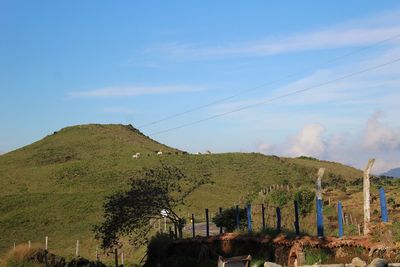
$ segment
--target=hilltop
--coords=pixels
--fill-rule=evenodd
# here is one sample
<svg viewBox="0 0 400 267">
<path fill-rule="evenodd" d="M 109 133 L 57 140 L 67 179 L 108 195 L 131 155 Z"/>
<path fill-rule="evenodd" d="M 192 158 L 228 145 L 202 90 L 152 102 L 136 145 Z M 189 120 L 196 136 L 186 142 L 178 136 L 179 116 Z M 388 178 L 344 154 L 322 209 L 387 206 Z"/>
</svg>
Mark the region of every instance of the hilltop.
<svg viewBox="0 0 400 267">
<path fill-rule="evenodd" d="M 96 243 L 91 232 L 91 226 L 101 220 L 101 208 L 104 197 L 118 190 L 124 189 L 128 180 L 144 167 L 157 166 L 161 161 L 177 166 L 192 176 L 210 174 L 213 184 L 205 185 L 188 198 L 189 207 L 182 207 L 181 212 L 185 215 L 190 213 L 201 214 L 205 207 L 215 211 L 220 207 L 228 207 L 256 196 L 261 189 L 273 184 L 288 184 L 294 187 L 305 185 L 314 187 L 315 175 L 319 166 L 327 169 L 324 181 L 350 181 L 362 176 L 361 171 L 338 163 L 322 161 L 310 158 L 283 158 L 255 153 L 235 153 L 192 155 L 178 149 L 167 146 L 149 138 L 130 125 L 107 125 L 91 124 L 68 127 L 47 136 L 32 144 L 0 156 L 0 254 L 11 247 L 14 242 L 41 242 L 47 234 L 50 238 L 50 247 L 53 252 L 66 256 L 72 256 L 74 252 L 74 245 L 77 239 L 81 240 L 81 254 L 88 257 L 94 255 Z M 132 155 L 138 152 L 142 155 L 138 159 L 132 159 Z M 156 151 L 162 151 L 163 155 L 157 155 Z"/>
</svg>

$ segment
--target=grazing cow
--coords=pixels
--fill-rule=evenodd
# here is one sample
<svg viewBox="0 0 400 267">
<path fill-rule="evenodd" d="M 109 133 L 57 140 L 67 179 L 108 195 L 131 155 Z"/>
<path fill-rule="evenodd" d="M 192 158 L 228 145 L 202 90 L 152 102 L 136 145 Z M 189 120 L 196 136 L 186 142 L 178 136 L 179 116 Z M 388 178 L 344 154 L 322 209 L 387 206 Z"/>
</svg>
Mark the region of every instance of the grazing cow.
<svg viewBox="0 0 400 267">
<path fill-rule="evenodd" d="M 138 159 L 139 158 L 141 154 L 138 152 L 136 154 L 132 155 L 132 159 Z"/>
<path fill-rule="evenodd" d="M 158 151 L 157 154 L 158 155 L 162 155 L 164 153 L 162 151 Z"/>
</svg>

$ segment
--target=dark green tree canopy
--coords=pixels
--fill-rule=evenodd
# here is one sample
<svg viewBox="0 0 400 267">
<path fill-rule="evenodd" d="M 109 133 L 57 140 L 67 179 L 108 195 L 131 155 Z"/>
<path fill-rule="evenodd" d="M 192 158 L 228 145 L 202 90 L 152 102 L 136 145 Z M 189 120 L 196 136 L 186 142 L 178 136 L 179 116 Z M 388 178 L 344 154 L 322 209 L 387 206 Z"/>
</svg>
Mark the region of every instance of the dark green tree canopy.
<svg viewBox="0 0 400 267">
<path fill-rule="evenodd" d="M 205 175 L 200 178 L 192 178 L 187 176 L 179 169 L 175 167 L 161 164 L 161 166 L 153 169 L 145 169 L 130 180 L 130 187 L 128 191 L 123 192 L 119 192 L 106 198 L 104 206 L 104 219 L 103 223 L 94 227 L 94 231 L 97 239 L 101 240 L 101 244 L 104 249 L 109 249 L 118 245 L 118 241 L 121 236 L 129 236 L 131 243 L 135 246 L 139 246 L 147 242 L 152 226 L 149 222 L 153 219 L 160 219 L 162 210 L 169 211 L 164 215 L 171 221 L 176 224 L 181 232 L 185 222 L 176 212 L 177 207 L 185 204 L 186 197 L 199 187 L 204 184 L 209 182 L 209 175 Z"/>
</svg>

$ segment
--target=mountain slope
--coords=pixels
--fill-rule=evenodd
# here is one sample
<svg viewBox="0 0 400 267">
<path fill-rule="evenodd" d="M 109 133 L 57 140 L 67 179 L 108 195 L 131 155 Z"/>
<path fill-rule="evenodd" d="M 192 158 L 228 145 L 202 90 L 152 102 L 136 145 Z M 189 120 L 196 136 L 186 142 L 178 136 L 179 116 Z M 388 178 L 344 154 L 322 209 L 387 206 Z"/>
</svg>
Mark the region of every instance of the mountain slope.
<svg viewBox="0 0 400 267">
<path fill-rule="evenodd" d="M 145 136 L 131 126 L 117 125 L 83 125 L 65 128 L 37 142 L 12 152 L 0 156 L 0 253 L 11 247 L 14 242 L 20 243 L 29 240 L 42 242 L 45 235 L 50 236 L 50 247 L 52 251 L 67 256 L 72 256 L 74 252 L 74 244 L 78 238 L 81 242 L 81 255 L 93 257 L 96 244 L 90 227 L 101 220 L 101 207 L 105 196 L 109 195 L 113 192 L 126 188 L 126 181 L 144 167 L 151 167 L 160 164 L 160 160 L 168 164 L 176 165 L 190 175 L 211 174 L 212 184 L 203 186 L 188 198 L 188 207 L 182 207 L 181 213 L 185 216 L 190 213 L 203 214 L 205 207 L 215 211 L 220 207 L 229 207 L 255 195 L 264 187 L 274 184 L 288 183 L 294 187 L 308 184 L 313 187 L 317 169 L 324 166 L 327 170 L 325 181 L 338 177 L 349 180 L 361 177 L 361 171 L 347 166 L 335 163 L 308 159 L 300 159 L 282 158 L 254 153 L 233 153 L 202 155 L 191 155 L 159 143 Z M 142 153 L 139 159 L 131 159 L 136 152 Z M 160 150 L 164 153 L 160 157 L 155 153 Z"/>
<path fill-rule="evenodd" d="M 393 169 L 392 169 L 382 174 L 382 175 L 391 177 L 400 178 L 400 168 L 395 168 Z"/>
</svg>

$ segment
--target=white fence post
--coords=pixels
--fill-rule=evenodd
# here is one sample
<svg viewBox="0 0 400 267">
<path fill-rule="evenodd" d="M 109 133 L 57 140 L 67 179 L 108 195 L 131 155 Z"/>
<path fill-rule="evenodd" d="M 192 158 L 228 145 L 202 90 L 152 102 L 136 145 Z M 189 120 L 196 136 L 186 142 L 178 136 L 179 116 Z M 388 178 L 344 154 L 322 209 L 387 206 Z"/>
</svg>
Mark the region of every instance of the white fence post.
<svg viewBox="0 0 400 267">
<path fill-rule="evenodd" d="M 76 257 L 80 256 L 79 255 L 79 240 L 77 240 L 76 245 Z"/>
<path fill-rule="evenodd" d="M 370 232 L 369 228 L 370 218 L 370 172 L 373 165 L 375 161 L 375 159 L 369 159 L 368 163 L 364 171 L 363 176 L 363 189 L 364 209 L 364 235 L 368 235 Z"/>
</svg>

